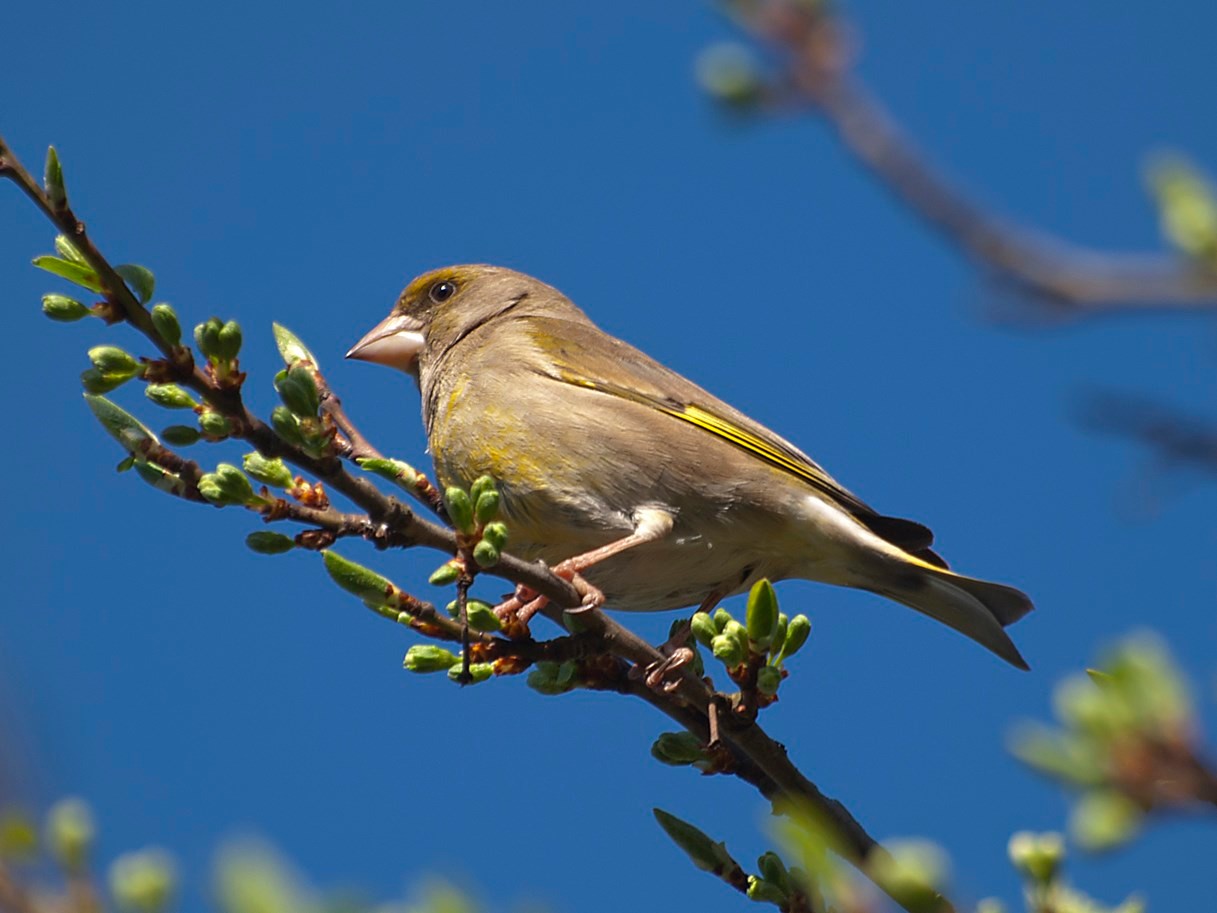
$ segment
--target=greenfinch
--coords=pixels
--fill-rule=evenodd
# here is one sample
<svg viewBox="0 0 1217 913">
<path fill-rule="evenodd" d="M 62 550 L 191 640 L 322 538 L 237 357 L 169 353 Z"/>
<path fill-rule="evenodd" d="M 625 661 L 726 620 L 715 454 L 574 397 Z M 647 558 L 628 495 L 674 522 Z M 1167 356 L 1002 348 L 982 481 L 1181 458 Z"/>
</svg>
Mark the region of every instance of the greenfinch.
<svg viewBox="0 0 1217 913">
<path fill-rule="evenodd" d="M 498 480 L 511 553 L 575 573 L 601 593 L 608 609 L 654 611 L 697 605 L 709 608 L 718 600 L 748 589 L 759 579 L 800 578 L 870 591 L 911 607 L 965 634 L 1020 669 L 1028 666 L 1003 628 L 1033 609 L 1027 596 L 1014 588 L 954 573 L 931 548 L 932 532 L 920 523 L 878 514 L 789 442 L 623 341 L 604 333 L 560 291 L 518 271 L 486 265 L 459 265 L 428 272 L 410 282 L 389 315 L 350 350 L 347 356 L 397 368 L 415 377 L 421 393 L 423 422 L 440 484 L 467 487 L 481 475 Z"/>
</svg>

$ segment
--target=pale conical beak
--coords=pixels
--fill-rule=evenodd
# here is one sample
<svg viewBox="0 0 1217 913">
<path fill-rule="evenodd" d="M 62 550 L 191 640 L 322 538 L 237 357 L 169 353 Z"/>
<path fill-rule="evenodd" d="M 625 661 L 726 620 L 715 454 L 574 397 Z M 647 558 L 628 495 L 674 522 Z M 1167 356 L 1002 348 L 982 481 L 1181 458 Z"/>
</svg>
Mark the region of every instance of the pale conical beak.
<svg viewBox="0 0 1217 913">
<path fill-rule="evenodd" d="M 418 356 L 425 342 L 421 330 L 422 324 L 414 318 L 398 314 L 392 314 L 364 336 L 346 353 L 346 357 L 367 361 L 399 369 L 408 373 L 416 373 Z"/>
</svg>

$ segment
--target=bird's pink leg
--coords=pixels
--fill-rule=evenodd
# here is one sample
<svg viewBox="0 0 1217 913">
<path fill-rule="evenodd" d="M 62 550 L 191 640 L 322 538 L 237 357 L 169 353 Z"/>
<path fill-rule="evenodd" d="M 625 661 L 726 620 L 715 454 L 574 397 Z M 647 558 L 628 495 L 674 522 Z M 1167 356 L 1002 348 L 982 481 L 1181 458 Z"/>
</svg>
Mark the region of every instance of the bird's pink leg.
<svg viewBox="0 0 1217 913">
<path fill-rule="evenodd" d="M 673 518 L 670 513 L 656 509 L 638 511 L 638 521 L 633 533 L 600 547 L 564 560 L 552 569 L 553 574 L 571 582 L 581 596 L 582 608 L 568 611 L 578 612 L 598 608 L 604 604 L 605 595 L 581 576 L 582 572 L 605 560 L 630 549 L 662 538 L 670 532 L 673 526 Z M 526 627 L 533 616 L 549 602 L 548 597 L 537 594 L 528 588 L 520 586 L 514 595 L 495 608 L 496 614 L 505 621 L 512 619 Z"/>
</svg>

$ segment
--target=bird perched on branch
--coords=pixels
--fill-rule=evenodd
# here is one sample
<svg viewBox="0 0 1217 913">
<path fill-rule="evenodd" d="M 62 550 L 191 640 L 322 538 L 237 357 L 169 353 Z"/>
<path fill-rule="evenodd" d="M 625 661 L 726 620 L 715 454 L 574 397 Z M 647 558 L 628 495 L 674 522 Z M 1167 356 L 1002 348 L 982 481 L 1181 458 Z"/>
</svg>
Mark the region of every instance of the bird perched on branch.
<svg viewBox="0 0 1217 913">
<path fill-rule="evenodd" d="M 1014 588 L 953 573 L 931 548 L 932 532 L 917 522 L 881 515 L 847 490 L 792 444 L 631 346 L 603 332 L 561 292 L 534 278 L 502 267 L 462 264 L 425 273 L 408 284 L 389 316 L 361 339 L 347 356 L 397 368 L 418 379 L 427 438 L 441 484 L 468 487 L 478 476 L 491 475 L 499 484 L 513 554 L 543 561 L 568 578 L 587 582 L 590 597 L 614 609 L 644 611 L 712 604 L 763 579 L 801 578 L 871 591 L 916 609 L 972 638 L 1020 669 L 1028 666 L 1003 629 L 1033 609 L 1029 598 Z"/>
</svg>

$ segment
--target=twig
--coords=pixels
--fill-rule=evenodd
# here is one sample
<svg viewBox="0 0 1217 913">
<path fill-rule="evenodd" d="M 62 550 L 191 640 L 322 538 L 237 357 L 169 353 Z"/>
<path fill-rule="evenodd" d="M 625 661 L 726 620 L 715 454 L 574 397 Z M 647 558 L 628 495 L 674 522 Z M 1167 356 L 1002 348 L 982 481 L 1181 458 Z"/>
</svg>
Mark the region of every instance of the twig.
<svg viewBox="0 0 1217 913">
<path fill-rule="evenodd" d="M 366 516 L 283 501 L 283 514 L 339 535 L 358 535 L 383 548 L 424 546 L 455 555 L 460 547 L 455 531 L 419 517 L 398 499 L 386 495 L 366 479 L 348 474 L 338 455 L 316 457 L 280 438 L 273 430 L 246 409 L 238 385 L 221 385 L 194 364 L 188 348 L 170 346 L 154 327 L 149 316 L 84 232 L 84 227 L 66 205 L 57 210 L 0 138 L 0 175 L 17 183 L 62 233 L 69 235 L 101 279 L 110 301 L 118 306 L 127 320 L 165 354 L 177 380 L 203 396 L 210 406 L 231 420 L 235 436 L 250 442 L 263 456 L 283 458 L 325 482 L 367 512 Z M 791 763 L 784 749 L 753 721 L 722 728 L 716 736 L 737 760 L 734 772 L 769 798 L 802 800 L 815 808 L 836 828 L 842 854 L 861 868 L 885 852 L 841 803 L 827 797 Z M 710 739 L 710 706 L 721 699 L 706 682 L 684 675 L 671 692 L 660 693 L 623 674 L 614 688 L 642 698 L 704 740 Z M 503 554 L 497 565 L 484 571 L 550 597 L 545 613 L 560 624 L 564 608 L 581 608 L 581 597 L 572 585 L 540 566 Z M 579 620 L 604 651 L 645 671 L 666 658 L 653 646 L 600 611 L 581 611 Z M 470 649 L 507 642 L 464 629 L 428 604 L 410 597 L 408 612 L 436 626 L 448 639 L 469 637 Z M 330 393 L 327 413 L 349 438 L 348 454 L 370 446 L 343 412 L 337 398 Z M 538 657 L 558 648 L 521 644 L 492 648 L 524 655 L 536 648 Z M 949 913 L 953 907 L 945 899 L 932 908 L 938 913 Z M 180 465 L 193 479 L 198 467 L 185 460 Z"/>
<path fill-rule="evenodd" d="M 1001 219 L 973 201 L 927 159 L 879 101 L 849 69 L 845 35 L 849 30 L 834 11 L 836 4 L 795 3 L 790 0 L 752 0 L 731 5 L 748 31 L 787 52 L 789 86 L 830 123 L 847 150 L 897 197 L 979 265 L 1048 304 L 1077 314 L 1142 308 L 1196 310 L 1217 307 L 1217 270 L 1207 269 L 1180 256 L 1107 252 L 1082 248 L 1050 235 Z"/>
</svg>

